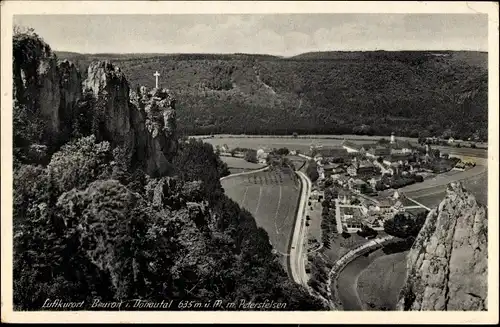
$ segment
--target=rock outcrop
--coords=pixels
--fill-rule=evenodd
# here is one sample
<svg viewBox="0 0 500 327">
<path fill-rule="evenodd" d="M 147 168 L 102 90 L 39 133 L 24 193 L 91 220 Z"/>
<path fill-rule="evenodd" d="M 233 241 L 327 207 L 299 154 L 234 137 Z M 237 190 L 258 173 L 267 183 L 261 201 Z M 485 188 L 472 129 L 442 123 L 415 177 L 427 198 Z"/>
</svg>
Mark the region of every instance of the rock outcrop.
<svg viewBox="0 0 500 327">
<path fill-rule="evenodd" d="M 70 113 L 81 96 L 81 79 L 75 66 L 66 61 L 59 64 L 55 55 L 47 44 L 40 39 L 28 33 L 23 33 L 14 36 L 13 61 L 14 98 L 19 103 L 25 105 L 35 114 L 44 120 L 46 138 L 51 141 L 60 137 L 63 130 L 64 120 L 69 118 Z"/>
<path fill-rule="evenodd" d="M 69 122 L 74 119 L 75 112 L 74 108 L 82 97 L 82 80 L 80 72 L 75 65 L 67 60 L 64 60 L 58 63 L 58 68 L 60 91 L 60 108 L 59 113 L 63 122 Z"/>
<path fill-rule="evenodd" d="M 100 137 L 131 150 L 134 162 L 141 164 L 147 173 L 151 175 L 162 175 L 168 171 L 170 158 L 174 155 L 177 149 L 175 103 L 173 97 L 165 90 L 154 89 L 149 91 L 143 86 L 139 95 L 131 91 L 125 76 L 118 67 L 107 61 L 92 62 L 88 69 L 87 79 L 83 83 L 84 90 L 92 92 L 95 99 L 95 106 L 94 119 L 98 121 Z"/>
<path fill-rule="evenodd" d="M 486 208 L 478 204 L 474 196 L 465 190 L 459 182 L 453 182 L 448 187 L 446 197 L 437 208 L 431 211 L 414 244 L 408 255 L 407 264 L 407 280 L 401 292 L 398 310 L 447 310 L 451 311 L 464 310 L 487 310 L 487 294 L 488 264 L 487 241 L 487 213 Z"/>
<path fill-rule="evenodd" d="M 108 61 L 99 61 L 91 63 L 88 68 L 87 78 L 82 82 L 81 76 L 76 66 L 67 60 L 59 62 L 49 46 L 38 35 L 30 31 L 15 34 L 13 44 L 14 100 L 18 116 L 22 116 L 19 124 L 28 125 L 32 122 L 41 121 L 40 127 L 42 136 L 34 142 L 50 147 L 56 148 L 76 135 L 95 134 L 97 139 L 110 141 L 113 146 L 119 146 L 127 151 L 133 164 L 140 167 L 152 176 L 162 175 L 168 172 L 170 160 L 177 150 L 175 100 L 167 89 L 154 89 L 149 91 L 143 87 L 138 95 L 130 91 L 129 83 L 121 70 Z M 38 151 L 33 152 L 30 147 L 28 155 L 40 156 Z M 25 137 L 33 143 L 33 137 Z M 21 112 L 21 106 L 27 110 Z"/>
</svg>

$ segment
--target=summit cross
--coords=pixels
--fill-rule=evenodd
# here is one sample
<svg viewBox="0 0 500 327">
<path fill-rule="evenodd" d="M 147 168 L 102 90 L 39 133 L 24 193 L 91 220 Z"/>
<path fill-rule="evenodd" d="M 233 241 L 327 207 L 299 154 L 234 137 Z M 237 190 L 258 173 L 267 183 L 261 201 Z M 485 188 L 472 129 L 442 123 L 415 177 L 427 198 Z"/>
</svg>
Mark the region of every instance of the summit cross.
<svg viewBox="0 0 500 327">
<path fill-rule="evenodd" d="M 160 75 L 157 70 L 154 74 L 154 75 L 156 78 L 156 88 L 158 88 L 158 78 Z"/>
</svg>

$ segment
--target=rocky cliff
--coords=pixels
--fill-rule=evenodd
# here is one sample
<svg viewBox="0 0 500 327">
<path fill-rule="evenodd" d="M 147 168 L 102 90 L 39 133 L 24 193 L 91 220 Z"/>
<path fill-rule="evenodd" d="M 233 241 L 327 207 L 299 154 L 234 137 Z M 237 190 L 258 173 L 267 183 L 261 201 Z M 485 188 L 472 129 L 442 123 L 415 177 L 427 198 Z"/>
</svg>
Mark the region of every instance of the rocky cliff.
<svg viewBox="0 0 500 327">
<path fill-rule="evenodd" d="M 169 169 L 169 162 L 177 149 L 175 100 L 168 90 L 140 88 L 140 95 L 130 91 L 129 83 L 121 70 L 108 61 L 98 61 L 90 63 L 84 82 L 77 67 L 67 60 L 59 61 L 47 44 L 32 31 L 15 34 L 13 45 L 14 117 L 16 130 L 15 147 L 32 149 L 30 143 L 41 144 L 56 149 L 71 138 L 94 134 L 100 140 L 109 140 L 113 146 L 119 146 L 126 150 L 131 161 L 152 176 L 165 174 Z M 34 138 L 34 134 L 41 135 Z"/>
<path fill-rule="evenodd" d="M 94 124 L 98 125 L 97 131 L 100 137 L 130 150 L 133 161 L 143 166 L 147 173 L 151 175 L 162 175 L 168 171 L 170 158 L 174 155 L 177 147 L 175 115 L 175 99 L 165 90 L 154 89 L 149 91 L 143 86 L 140 90 L 140 95 L 130 91 L 129 84 L 125 76 L 118 67 L 107 61 L 96 61 L 89 66 L 87 77 L 83 83 L 84 91 L 91 92 L 95 100 L 94 115 Z"/>
<path fill-rule="evenodd" d="M 487 310 L 487 292 L 488 264 L 487 241 L 487 212 L 485 208 L 478 204 L 474 196 L 465 190 L 460 183 L 456 182 L 448 186 L 446 197 L 437 208 L 431 211 L 414 244 L 408 255 L 407 262 L 407 280 L 401 292 L 398 310 L 447 310 L 451 311 L 464 310 Z"/>
<path fill-rule="evenodd" d="M 66 61 L 59 64 L 57 58 L 46 43 L 29 33 L 22 33 L 14 36 L 13 49 L 13 66 L 14 98 L 17 102 L 26 106 L 32 112 L 36 114 L 45 121 L 45 137 L 52 140 L 61 136 L 64 117 L 67 117 L 81 96 L 81 80 L 77 68 L 72 64 Z"/>
</svg>

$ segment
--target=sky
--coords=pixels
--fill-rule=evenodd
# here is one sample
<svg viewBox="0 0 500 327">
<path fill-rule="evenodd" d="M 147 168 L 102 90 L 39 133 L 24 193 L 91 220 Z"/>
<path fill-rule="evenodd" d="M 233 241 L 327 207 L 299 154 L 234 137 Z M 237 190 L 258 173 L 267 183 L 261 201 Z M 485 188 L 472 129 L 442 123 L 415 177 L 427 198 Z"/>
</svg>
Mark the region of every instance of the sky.
<svg viewBox="0 0 500 327">
<path fill-rule="evenodd" d="M 312 51 L 399 50 L 461 50 L 488 51 L 488 15 L 469 14 L 336 14 L 278 14 L 258 15 L 254 14 L 234 15 L 225 14 L 129 15 L 21 15 L 14 16 L 14 24 L 31 27 L 56 51 L 67 51 L 83 53 L 256 53 L 289 56 Z"/>
</svg>

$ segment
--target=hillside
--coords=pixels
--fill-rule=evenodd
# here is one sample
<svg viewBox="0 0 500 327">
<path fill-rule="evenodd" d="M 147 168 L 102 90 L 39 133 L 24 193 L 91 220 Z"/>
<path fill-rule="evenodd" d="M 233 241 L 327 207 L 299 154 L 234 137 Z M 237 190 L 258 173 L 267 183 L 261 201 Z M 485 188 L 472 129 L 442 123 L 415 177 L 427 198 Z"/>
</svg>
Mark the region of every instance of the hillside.
<svg viewBox="0 0 500 327">
<path fill-rule="evenodd" d="M 279 58 L 271 56 L 234 54 L 222 55 L 201 54 L 143 55 L 95 55 L 71 56 L 83 72 L 90 61 L 103 56 L 114 61 L 127 75 L 133 89 L 140 85 L 154 85 L 153 73 L 157 71 L 161 74 L 160 81 L 176 95 L 182 95 L 178 105 L 179 128 L 183 133 L 196 134 L 222 133 L 233 134 L 290 134 L 294 132 L 308 134 L 368 134 L 387 135 L 393 131 L 400 135 L 416 137 L 430 135 L 442 135 L 465 139 L 475 135 L 483 139 L 487 139 L 487 87 L 488 83 L 487 62 L 487 53 L 458 51 L 413 51 L 399 52 L 376 51 L 372 52 L 331 52 L 309 53 L 289 58 Z"/>
<path fill-rule="evenodd" d="M 437 209 L 433 209 L 428 215 L 426 221 L 414 243 L 407 257 L 407 278 L 399 299 L 399 309 L 414 311 L 437 310 L 459 311 L 464 310 L 487 310 L 488 256 L 488 232 L 487 211 L 485 207 L 477 203 L 475 197 L 465 190 L 459 182 L 449 184 L 446 196 Z"/>
<path fill-rule="evenodd" d="M 140 87 L 131 92 L 126 73 L 108 61 L 91 62 L 85 75 L 81 76 L 73 63 L 60 60 L 40 37 L 31 30 L 14 34 L 13 180 L 13 301 L 15 310 L 41 310 L 48 300 L 81 303 L 76 310 L 234 310 L 245 310 L 237 304 L 252 302 L 274 301 L 261 310 L 291 310 L 315 310 L 324 309 L 322 304 L 302 287 L 291 282 L 272 250 L 267 233 L 257 226 L 253 217 L 225 195 L 219 179 L 229 173 L 211 145 L 192 139 L 180 138 L 177 131 L 176 100 L 168 90 Z M 172 307 L 140 306 L 136 304 L 171 302 Z M 111 307 L 94 307 L 95 300 L 115 304 Z M 55 306 L 48 309 L 65 311 L 69 308 Z M 216 300 L 221 300 L 220 307 L 210 305 Z M 204 303 L 198 307 L 185 306 L 191 303 Z"/>
</svg>

